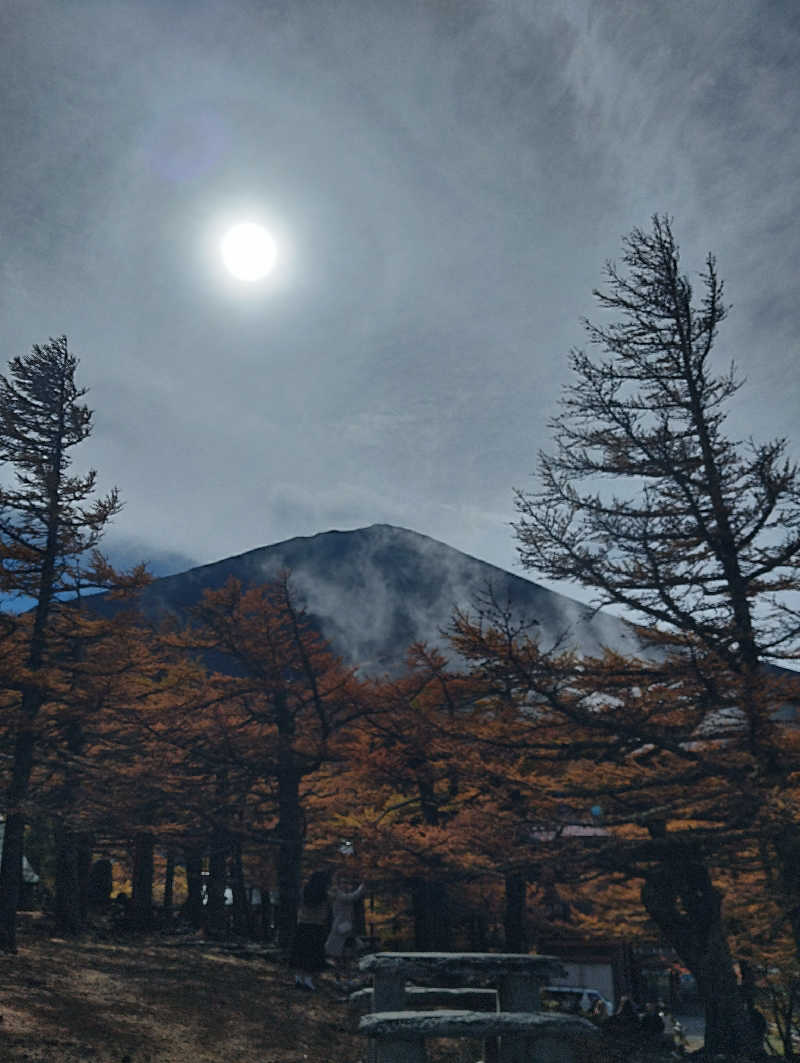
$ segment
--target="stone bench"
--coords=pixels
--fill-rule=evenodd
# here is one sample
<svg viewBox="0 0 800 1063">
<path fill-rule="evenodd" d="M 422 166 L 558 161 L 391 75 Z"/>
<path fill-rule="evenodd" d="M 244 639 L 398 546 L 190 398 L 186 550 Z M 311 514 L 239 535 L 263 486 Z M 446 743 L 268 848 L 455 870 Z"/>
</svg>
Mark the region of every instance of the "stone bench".
<svg viewBox="0 0 800 1063">
<path fill-rule="evenodd" d="M 407 981 L 420 981 L 439 986 L 455 983 L 460 986 L 492 984 L 499 992 L 500 1010 L 504 1012 L 533 1012 L 539 1009 L 539 987 L 547 984 L 564 971 L 557 958 L 540 955 L 489 953 L 374 953 L 359 960 L 359 969 L 373 978 L 373 1007 L 378 1011 L 399 1011 L 406 1005 L 405 989 Z"/>
<path fill-rule="evenodd" d="M 361 1017 L 358 1031 L 366 1035 L 376 1050 L 370 1053 L 378 1063 L 425 1063 L 427 1057 L 425 1041 L 430 1038 L 469 1038 L 487 1040 L 501 1038 L 501 1059 L 506 1063 L 588 1063 L 599 1059 L 600 1031 L 589 1021 L 575 1016 L 540 1012 L 511 1012 L 491 1013 L 462 1010 L 444 1011 L 405 1011 L 372 1013 Z"/>
<path fill-rule="evenodd" d="M 493 989 L 474 987 L 455 988 L 406 986 L 404 988 L 405 1000 L 405 1008 L 409 1010 L 420 1010 L 426 1008 L 444 1008 L 450 1010 L 467 1010 L 483 1012 L 497 1012 L 498 992 Z M 349 995 L 349 1004 L 353 1010 L 359 1012 L 368 1012 L 373 1010 L 373 989 L 368 987 L 357 990 Z"/>
</svg>

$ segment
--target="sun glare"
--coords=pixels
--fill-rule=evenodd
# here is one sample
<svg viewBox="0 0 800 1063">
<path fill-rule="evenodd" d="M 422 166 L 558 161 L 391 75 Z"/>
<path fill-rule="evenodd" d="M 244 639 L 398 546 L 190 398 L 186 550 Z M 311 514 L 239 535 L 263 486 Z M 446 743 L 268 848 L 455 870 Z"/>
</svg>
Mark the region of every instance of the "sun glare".
<svg viewBox="0 0 800 1063">
<path fill-rule="evenodd" d="M 267 276 L 274 268 L 277 256 L 277 249 L 274 239 L 266 229 L 257 223 L 247 222 L 236 225 L 228 230 L 222 240 L 221 251 L 223 262 L 230 273 L 239 280 L 254 282 Z"/>
</svg>

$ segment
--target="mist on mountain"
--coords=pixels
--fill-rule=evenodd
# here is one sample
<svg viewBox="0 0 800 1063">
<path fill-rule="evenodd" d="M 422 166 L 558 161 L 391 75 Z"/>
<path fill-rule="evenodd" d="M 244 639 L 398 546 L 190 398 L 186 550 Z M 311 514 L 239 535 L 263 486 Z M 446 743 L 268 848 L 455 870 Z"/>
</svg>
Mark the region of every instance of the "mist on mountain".
<svg viewBox="0 0 800 1063">
<path fill-rule="evenodd" d="M 153 581 L 139 596 L 139 607 L 150 621 L 171 615 L 186 622 L 205 590 L 222 587 L 231 576 L 240 580 L 245 587 L 263 585 L 288 569 L 295 592 L 314 623 L 347 665 L 357 666 L 362 674 L 395 673 L 402 668 L 408 646 L 419 641 L 449 652 L 445 633 L 457 608 L 477 617 L 490 599 L 528 623 L 544 650 L 557 646 L 574 649 L 582 655 L 598 655 L 605 647 L 629 654 L 642 650 L 634 628 L 620 618 L 604 613 L 417 532 L 381 523 L 351 531 L 329 531 L 308 537 L 297 537 Z M 114 609 L 93 598 L 93 607 Z"/>
</svg>

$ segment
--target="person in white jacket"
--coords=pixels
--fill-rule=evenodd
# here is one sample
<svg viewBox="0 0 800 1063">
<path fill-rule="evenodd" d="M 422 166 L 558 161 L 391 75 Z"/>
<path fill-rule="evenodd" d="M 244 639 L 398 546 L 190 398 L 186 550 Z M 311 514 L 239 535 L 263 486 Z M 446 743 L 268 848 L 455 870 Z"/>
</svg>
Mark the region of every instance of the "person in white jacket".
<svg viewBox="0 0 800 1063">
<path fill-rule="evenodd" d="M 328 895 L 331 907 L 332 920 L 330 931 L 325 942 L 325 954 L 334 961 L 338 973 L 345 974 L 354 951 L 356 933 L 355 928 L 355 905 L 365 892 L 364 884 L 355 885 L 345 872 L 340 871 L 336 873 Z"/>
</svg>

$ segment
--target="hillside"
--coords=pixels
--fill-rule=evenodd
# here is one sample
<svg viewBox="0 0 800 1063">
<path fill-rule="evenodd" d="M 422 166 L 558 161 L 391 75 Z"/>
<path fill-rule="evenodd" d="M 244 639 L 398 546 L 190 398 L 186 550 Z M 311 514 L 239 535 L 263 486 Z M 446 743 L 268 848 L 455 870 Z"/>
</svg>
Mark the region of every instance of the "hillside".
<svg viewBox="0 0 800 1063">
<path fill-rule="evenodd" d="M 363 1045 L 344 1000 L 328 974 L 315 994 L 301 993 L 294 988 L 290 972 L 267 949 L 208 945 L 195 936 L 120 940 L 90 936 L 79 942 L 53 938 L 40 917 L 27 915 L 20 929 L 20 953 L 4 958 L 4 975 L 0 989 L 0 1059 L 5 1063 L 203 1063 L 328 1063 L 332 1060 L 353 1061 L 360 1058 Z"/>
<path fill-rule="evenodd" d="M 19 954 L 4 957 L 4 976 L 0 981 L 0 1060 L 4 1063 L 291 1063 L 355 1063 L 366 1058 L 365 1041 L 356 1031 L 357 1021 L 329 971 L 324 974 L 313 994 L 295 989 L 292 975 L 273 950 L 254 944 L 210 944 L 194 934 L 117 939 L 97 929 L 78 942 L 55 938 L 41 913 L 27 913 L 21 918 Z M 438 1041 L 430 1043 L 432 1063 L 468 1063 L 481 1057 L 481 1042 Z M 690 1048 L 702 1045 L 702 1022 L 690 1016 Z"/>
</svg>

